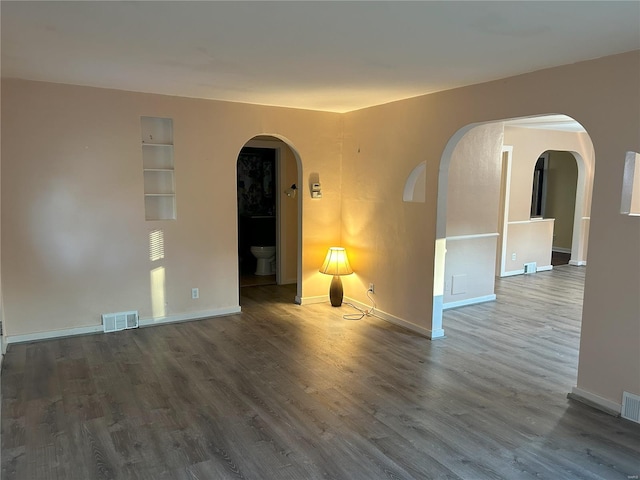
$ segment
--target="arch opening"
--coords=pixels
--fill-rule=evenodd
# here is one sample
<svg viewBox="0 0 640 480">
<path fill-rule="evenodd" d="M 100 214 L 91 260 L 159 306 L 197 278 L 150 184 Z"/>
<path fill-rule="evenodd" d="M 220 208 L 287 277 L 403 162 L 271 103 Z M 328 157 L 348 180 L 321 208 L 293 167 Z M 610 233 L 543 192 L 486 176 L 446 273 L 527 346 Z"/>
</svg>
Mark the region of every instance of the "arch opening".
<svg viewBox="0 0 640 480">
<path fill-rule="evenodd" d="M 270 284 L 284 285 L 296 284 L 295 302 L 302 296 L 302 195 L 296 194 L 302 179 L 302 165 L 300 156 L 291 141 L 280 135 L 263 133 L 252 137 L 239 149 L 236 165 L 236 175 L 237 197 L 236 202 L 239 287 Z"/>
<path fill-rule="evenodd" d="M 406 181 L 403 193 L 403 202 L 425 203 L 426 199 L 426 161 L 423 161 L 416 166 L 409 175 Z"/>
<path fill-rule="evenodd" d="M 584 128 L 570 117 L 553 115 L 468 125 L 456 132 L 449 141 L 442 155 L 439 174 L 436 230 L 432 330 L 443 336 L 443 311 L 451 308 L 495 300 L 495 276 L 523 274 L 528 264 L 537 270 L 551 269 L 554 229 L 553 220 L 531 214 L 533 191 L 532 177 L 536 162 L 546 150 L 565 151 L 574 158 L 577 169 L 576 191 L 570 228 L 573 232 L 570 249 L 572 265 L 585 265 L 594 164 L 593 146 Z M 558 129 L 550 129 L 549 123 L 558 122 Z M 536 261 L 536 255 L 542 255 L 542 260 Z M 544 242 L 531 240 L 540 237 Z"/>
<path fill-rule="evenodd" d="M 562 150 L 545 150 L 535 163 L 532 185 L 531 219 L 553 219 L 554 224 L 552 242 L 552 250 L 551 265 L 558 265 L 570 263 L 574 265 L 586 265 L 586 245 L 582 245 L 589 225 L 584 225 L 589 219 L 583 216 L 585 197 L 587 192 L 586 177 L 587 165 L 585 160 L 579 152 Z"/>
</svg>

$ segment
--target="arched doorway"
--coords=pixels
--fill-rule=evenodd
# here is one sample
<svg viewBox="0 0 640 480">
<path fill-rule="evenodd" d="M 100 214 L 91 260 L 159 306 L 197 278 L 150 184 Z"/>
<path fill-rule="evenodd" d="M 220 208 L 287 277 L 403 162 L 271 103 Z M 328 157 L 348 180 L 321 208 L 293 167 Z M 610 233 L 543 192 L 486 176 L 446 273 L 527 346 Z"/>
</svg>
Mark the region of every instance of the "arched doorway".
<svg viewBox="0 0 640 480">
<path fill-rule="evenodd" d="M 593 170 L 593 147 L 584 129 L 570 117 L 555 115 L 551 119 L 547 117 L 470 125 L 457 132 L 450 140 L 446 148 L 440 165 L 435 256 L 432 331 L 439 333 L 433 337 L 445 335 L 442 326 L 442 313 L 445 309 L 489 301 L 495 299 L 494 276 L 523 274 L 527 268 L 550 269 L 553 237 L 553 220 L 531 217 L 532 179 L 536 161 L 545 150 L 570 150 L 577 161 L 578 175 L 574 212 L 574 233 L 572 241 L 572 265 L 586 265 L 586 249 Z M 581 128 L 572 133 L 567 128 L 569 121 Z M 548 124 L 554 121 L 563 127 L 553 131 Z M 541 128 L 533 128 L 532 122 Z M 543 119 L 547 123 L 541 127 Z"/>
<path fill-rule="evenodd" d="M 296 284 L 296 295 L 300 296 L 301 288 L 301 242 L 302 196 L 297 194 L 301 176 L 301 162 L 297 152 L 286 139 L 276 135 L 258 135 L 247 141 L 239 152 L 236 166 L 238 233 L 238 262 L 240 287 L 271 284 L 283 285 Z"/>
<path fill-rule="evenodd" d="M 572 245 L 576 212 L 576 199 L 578 192 L 578 165 L 582 160 L 580 156 L 576 157 L 571 151 L 546 150 L 538 159 L 534 168 L 531 216 L 533 218 L 554 218 L 551 264 L 557 266 L 570 263 L 572 255 Z"/>
</svg>

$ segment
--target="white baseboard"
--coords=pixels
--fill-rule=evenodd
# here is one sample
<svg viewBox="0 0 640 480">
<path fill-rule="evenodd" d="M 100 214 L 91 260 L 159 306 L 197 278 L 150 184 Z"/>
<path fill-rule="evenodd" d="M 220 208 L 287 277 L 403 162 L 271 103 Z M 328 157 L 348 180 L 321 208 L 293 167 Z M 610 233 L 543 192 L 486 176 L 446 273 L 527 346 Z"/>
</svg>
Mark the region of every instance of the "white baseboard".
<svg viewBox="0 0 640 480">
<path fill-rule="evenodd" d="M 558 247 L 554 247 L 556 246 L 552 247 L 552 252 L 563 253 L 571 253 L 571 249 L 570 248 Z"/>
<path fill-rule="evenodd" d="M 517 270 L 504 272 L 501 276 L 502 277 L 506 277 L 518 275 L 521 275 L 525 273 L 525 269 L 521 269 Z M 546 265 L 548 266 L 543 266 L 537 267 L 536 272 L 547 271 L 552 270 L 554 266 L 550 265 Z"/>
<path fill-rule="evenodd" d="M 452 302 L 448 302 L 443 304 L 443 310 L 446 310 L 459 307 L 477 304 L 484 303 L 497 300 L 495 294 L 490 295 L 482 296 Z"/>
<path fill-rule="evenodd" d="M 440 329 L 436 331 L 433 331 L 417 325 L 413 323 L 378 309 L 374 309 L 373 316 L 374 316 L 388 322 L 419 334 L 433 340 L 444 337 L 444 330 Z M 364 310 L 370 309 L 372 307 L 362 303 L 349 297 L 345 297 L 344 302 L 352 303 L 360 308 Z"/>
<path fill-rule="evenodd" d="M 569 265 L 576 266 L 586 266 L 587 264 L 588 263 L 584 260 L 570 260 L 569 263 Z"/>
<path fill-rule="evenodd" d="M 290 278 L 282 280 L 281 281 L 279 285 L 297 284 L 297 278 L 295 277 L 291 277 L 293 278 Z"/>
<path fill-rule="evenodd" d="M 295 299 L 295 303 L 299 304 L 300 305 L 307 305 L 328 302 L 329 300 L 329 296 L 327 295 L 320 295 L 322 296 L 306 297 L 302 297 L 296 296 Z"/>
<path fill-rule="evenodd" d="M 172 315 L 158 318 L 145 318 L 139 320 L 139 326 L 143 327 L 161 324 L 199 320 L 207 318 L 225 316 L 241 313 L 241 306 L 234 306 L 232 307 L 228 307 L 205 311 L 185 313 L 187 314 Z"/>
<path fill-rule="evenodd" d="M 566 396 L 570 399 L 575 400 L 600 410 L 611 415 L 620 416 L 622 409 L 622 405 L 589 392 L 574 386 L 571 392 Z"/>
<path fill-rule="evenodd" d="M 18 335 L 7 335 L 6 340 L 7 344 L 20 343 L 57 338 L 103 332 L 103 325 L 95 325 L 93 326 L 79 327 L 75 328 L 33 333 Z"/>
<path fill-rule="evenodd" d="M 524 274 L 524 269 L 519 269 L 521 270 L 508 271 L 504 272 L 501 276 L 502 277 L 506 277 Z"/>
<path fill-rule="evenodd" d="M 102 324 L 98 325 L 34 333 L 19 335 L 8 335 L 6 338 L 6 344 L 19 343 L 58 338 L 95 333 L 100 333 L 104 331 Z M 203 319 L 205 318 L 222 316 L 240 313 L 240 306 L 230 307 L 206 311 L 169 316 L 156 319 L 139 319 L 139 326 L 146 326 Z"/>
</svg>

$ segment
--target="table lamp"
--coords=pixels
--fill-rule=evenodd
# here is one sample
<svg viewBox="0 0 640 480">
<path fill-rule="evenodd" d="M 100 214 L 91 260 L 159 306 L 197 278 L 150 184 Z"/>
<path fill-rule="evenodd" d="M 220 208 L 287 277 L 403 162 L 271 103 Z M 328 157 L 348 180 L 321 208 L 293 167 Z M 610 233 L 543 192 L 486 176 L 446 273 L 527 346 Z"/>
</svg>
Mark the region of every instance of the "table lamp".
<svg viewBox="0 0 640 480">
<path fill-rule="evenodd" d="M 319 271 L 324 274 L 333 275 L 329 294 L 332 307 L 340 307 L 343 299 L 343 288 L 340 276 L 352 274 L 353 271 L 349 264 L 345 249 L 342 247 L 330 247 L 323 264 Z"/>
</svg>

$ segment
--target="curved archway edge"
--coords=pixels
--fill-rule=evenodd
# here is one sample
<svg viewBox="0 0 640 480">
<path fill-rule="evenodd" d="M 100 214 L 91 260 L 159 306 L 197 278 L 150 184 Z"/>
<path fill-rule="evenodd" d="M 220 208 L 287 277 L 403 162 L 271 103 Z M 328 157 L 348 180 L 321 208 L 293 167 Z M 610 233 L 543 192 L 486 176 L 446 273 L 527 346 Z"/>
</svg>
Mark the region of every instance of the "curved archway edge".
<svg viewBox="0 0 640 480">
<path fill-rule="evenodd" d="M 288 138 L 278 133 L 266 132 L 261 132 L 253 135 L 245 140 L 237 150 L 237 156 L 245 145 L 246 146 L 249 142 L 259 146 L 261 139 L 271 138 L 275 139 L 284 144 L 289 148 L 295 158 L 297 171 L 297 184 L 299 187 L 302 183 L 303 167 L 302 159 L 294 143 Z M 303 216 L 303 195 L 296 195 L 297 208 L 297 232 L 296 279 L 296 302 L 299 303 L 302 296 L 302 251 L 303 245 L 302 238 Z"/>
<path fill-rule="evenodd" d="M 445 147 L 442 154 L 439 168 L 436 223 L 436 236 L 434 250 L 433 300 L 431 326 L 432 339 L 444 337 L 443 320 L 443 312 L 449 304 L 445 304 L 445 287 L 450 285 L 445 280 L 447 245 L 447 199 L 449 192 L 449 170 L 454 151 L 464 136 L 473 129 L 479 126 L 507 122 L 511 119 L 474 123 L 464 126 L 452 135 Z M 572 250 L 571 265 L 586 265 L 586 241 L 589 224 L 589 216 L 591 192 L 593 181 L 593 157 L 590 164 L 579 152 L 573 149 L 559 148 L 570 152 L 575 159 L 578 167 L 578 176 L 576 202 L 574 214 L 574 234 L 572 242 Z M 495 294 L 478 298 L 478 302 L 472 300 L 469 304 L 495 299 Z M 554 149 L 552 142 L 549 148 L 543 148 L 539 153 Z M 507 147 L 503 140 L 503 154 Z M 548 115 L 537 115 L 537 117 L 544 117 Z M 498 232 L 490 235 L 499 236 Z M 507 235 L 505 226 L 504 235 Z M 532 128 L 527 130 L 533 132 Z"/>
</svg>

